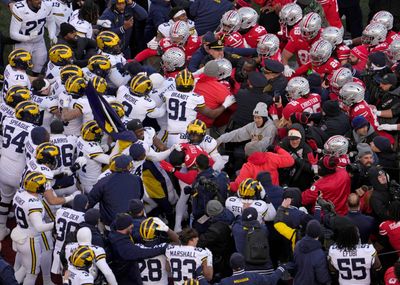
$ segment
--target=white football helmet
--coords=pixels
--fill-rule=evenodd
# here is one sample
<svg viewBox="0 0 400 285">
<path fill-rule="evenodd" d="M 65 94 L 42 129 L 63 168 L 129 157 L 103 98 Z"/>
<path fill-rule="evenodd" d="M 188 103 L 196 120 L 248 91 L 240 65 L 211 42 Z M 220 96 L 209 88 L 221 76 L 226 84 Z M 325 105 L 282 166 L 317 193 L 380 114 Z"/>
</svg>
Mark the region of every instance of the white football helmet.
<svg viewBox="0 0 400 285">
<path fill-rule="evenodd" d="M 361 85 L 357 83 L 353 82 L 348 82 L 350 83 L 347 83 L 341 88 L 339 92 L 339 96 L 343 103 L 347 106 L 351 106 L 364 100 L 365 88 Z"/>
<path fill-rule="evenodd" d="M 368 25 L 367 25 L 363 31 L 362 34 L 361 40 L 363 44 L 372 45 L 370 46 L 375 46 L 385 41 L 387 36 L 387 31 L 386 27 L 382 24 L 378 23 L 372 23 Z"/>
<path fill-rule="evenodd" d="M 299 5 L 294 3 L 289 3 L 291 4 L 287 4 L 282 7 L 279 13 L 279 22 L 287 26 L 293 26 L 299 22 L 302 19 L 303 15 L 302 9 Z"/>
<path fill-rule="evenodd" d="M 304 16 L 299 25 L 300 26 L 301 34 L 304 39 L 309 40 L 313 39 L 317 36 L 319 31 L 321 28 L 321 18 L 318 14 L 314 12 L 310 12 Z"/>
<path fill-rule="evenodd" d="M 240 29 L 245 30 L 250 28 L 256 25 L 258 20 L 259 15 L 258 14 L 253 8 L 249 7 L 241 7 L 238 11 L 238 12 L 241 17 L 241 22 Z"/>
<path fill-rule="evenodd" d="M 223 15 L 221 19 L 221 28 L 224 33 L 230 33 L 238 31 L 240 27 L 241 23 L 241 15 L 235 10 L 230 10 L 223 14 Z"/>
<path fill-rule="evenodd" d="M 325 28 L 324 28 L 321 34 L 321 38 L 330 42 L 334 48 L 343 42 L 343 29 L 340 29 L 336 27 L 330 26 Z"/>
<path fill-rule="evenodd" d="M 290 79 L 287 85 L 286 90 L 288 93 L 287 95 L 289 100 L 295 100 L 303 96 L 309 95 L 310 89 L 308 80 L 303 77 L 292 77 L 294 78 Z"/>
<path fill-rule="evenodd" d="M 215 61 L 217 62 L 218 66 L 218 73 L 219 71 L 218 80 L 220 80 L 225 79 L 231 76 L 232 72 L 232 65 L 230 61 L 225 58 L 220 58 L 222 59 L 216 59 Z"/>
<path fill-rule="evenodd" d="M 379 23 L 383 24 L 386 28 L 387 30 L 391 30 L 393 27 L 393 23 L 394 19 L 392 14 L 390 12 L 386 11 L 380 11 L 376 13 L 371 20 L 370 23 Z"/>
<path fill-rule="evenodd" d="M 352 82 L 353 78 L 352 71 L 349 69 L 344 67 L 340 67 L 340 68 L 334 71 L 333 70 L 332 76 L 330 79 L 330 85 L 334 88 L 338 90 L 339 90 L 347 83 Z"/>
<path fill-rule="evenodd" d="M 185 57 L 185 52 L 181 49 L 177 47 L 172 47 L 165 51 L 161 58 L 163 67 L 165 70 L 170 72 L 182 67 L 185 65 L 186 58 Z"/>
<path fill-rule="evenodd" d="M 400 60 L 400 39 L 396 39 L 398 40 L 393 40 L 391 44 L 389 46 L 387 50 L 387 54 L 390 61 L 393 63 Z"/>
<path fill-rule="evenodd" d="M 336 135 L 331 137 L 325 142 L 324 147 L 324 154 L 339 157 L 343 155 L 347 154 L 348 150 L 349 144 L 348 140 L 343 136 L 339 135 Z"/>
<path fill-rule="evenodd" d="M 186 43 L 187 40 L 190 35 L 190 30 L 188 24 L 184 21 L 178 21 L 173 23 L 170 29 L 169 35 L 172 42 L 173 43 L 182 46 Z"/>
<path fill-rule="evenodd" d="M 310 51 L 310 60 L 313 65 L 317 65 L 317 66 L 321 65 L 327 61 L 330 57 L 332 53 L 333 48 L 330 42 L 326 40 L 322 39 L 319 40 L 312 44 Z"/>
<path fill-rule="evenodd" d="M 257 51 L 258 55 L 267 56 L 265 57 L 270 57 L 272 56 L 278 51 L 280 43 L 278 37 L 274 34 L 267 34 L 263 36 L 262 36 L 257 45 Z"/>
</svg>

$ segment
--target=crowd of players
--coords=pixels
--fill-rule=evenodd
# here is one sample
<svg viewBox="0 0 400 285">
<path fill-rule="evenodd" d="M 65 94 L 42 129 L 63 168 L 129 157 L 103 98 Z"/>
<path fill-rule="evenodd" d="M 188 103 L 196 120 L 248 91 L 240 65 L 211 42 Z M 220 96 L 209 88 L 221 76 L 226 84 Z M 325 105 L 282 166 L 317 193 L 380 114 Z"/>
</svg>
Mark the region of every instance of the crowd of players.
<svg viewBox="0 0 400 285">
<path fill-rule="evenodd" d="M 389 10 L 376 13 L 358 38 L 345 39 L 336 1 L 283 1 L 282 6 L 262 3 L 261 13 L 268 9 L 279 16 L 280 32 L 270 33 L 259 23 L 259 14 L 248 1 L 210 1 L 210 10 L 224 6 L 214 31 L 202 31 L 207 22 L 197 19 L 203 0 L 195 0 L 186 9 L 152 1 L 148 11 L 133 1 L 113 0 L 103 12 L 90 0 L 73 3 L 61 0 L 23 0 L 10 3 L 11 16 L 10 37 L 15 45 L 4 68 L 0 113 L 1 136 L 0 177 L 0 241 L 11 238 L 15 259 L 13 269 L 0 259 L 1 284 L 35 284 L 40 273 L 44 284 L 52 284 L 62 279 L 64 284 L 292 284 L 400 284 L 400 264 L 396 261 L 400 248 L 400 192 L 397 154 L 399 124 L 400 36 L 393 28 L 393 17 Z M 165 8 L 171 19 L 155 27 L 146 26 L 144 37 L 150 41 L 131 56 L 130 43 L 134 22 L 158 16 Z M 117 123 L 124 126 L 125 137 L 114 137 Z M 95 105 L 87 96 L 102 96 L 101 105 Z M 50 48 L 46 47 L 45 28 L 50 42 Z M 106 114 L 106 124 L 97 113 Z"/>
</svg>

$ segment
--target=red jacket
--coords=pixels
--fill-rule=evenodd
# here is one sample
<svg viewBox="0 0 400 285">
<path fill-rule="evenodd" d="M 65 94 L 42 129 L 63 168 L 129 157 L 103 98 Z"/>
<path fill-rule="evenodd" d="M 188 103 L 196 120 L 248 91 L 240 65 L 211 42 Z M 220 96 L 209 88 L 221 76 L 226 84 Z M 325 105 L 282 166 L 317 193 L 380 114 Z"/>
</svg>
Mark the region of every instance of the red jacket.
<svg viewBox="0 0 400 285">
<path fill-rule="evenodd" d="M 394 271 L 394 266 L 393 266 L 389 268 L 388 268 L 384 276 L 385 285 L 400 285 L 400 283 L 397 278 Z"/>
<path fill-rule="evenodd" d="M 290 167 L 294 164 L 294 160 L 290 154 L 285 150 L 283 148 L 277 147 L 276 153 L 268 152 L 256 152 L 248 157 L 248 162 L 243 165 L 238 176 L 235 181 L 230 184 L 231 191 L 236 192 L 241 182 L 247 178 L 251 178 L 255 179 L 260 172 L 269 171 L 271 176 L 273 185 L 279 185 L 279 179 L 278 168 L 283 168 Z"/>
<path fill-rule="evenodd" d="M 343 216 L 347 214 L 348 211 L 347 202 L 348 195 L 350 194 L 351 184 L 351 180 L 349 175 L 344 168 L 337 168 L 335 173 L 327 175 L 321 178 L 314 183 L 310 189 L 308 189 L 302 193 L 302 205 L 310 205 L 314 206 L 318 196 L 318 192 L 321 191 L 323 199 L 329 200 L 334 204 L 336 213 Z"/>
<path fill-rule="evenodd" d="M 231 94 L 231 93 L 228 87 L 218 81 L 217 78 L 210 77 L 204 74 L 201 74 L 196 84 L 194 91 L 196 93 L 203 96 L 205 101 L 206 106 L 211 109 L 215 109 L 221 106 L 227 96 Z M 208 128 L 213 126 L 214 119 L 210 118 L 198 113 L 197 118 L 205 122 Z"/>
</svg>

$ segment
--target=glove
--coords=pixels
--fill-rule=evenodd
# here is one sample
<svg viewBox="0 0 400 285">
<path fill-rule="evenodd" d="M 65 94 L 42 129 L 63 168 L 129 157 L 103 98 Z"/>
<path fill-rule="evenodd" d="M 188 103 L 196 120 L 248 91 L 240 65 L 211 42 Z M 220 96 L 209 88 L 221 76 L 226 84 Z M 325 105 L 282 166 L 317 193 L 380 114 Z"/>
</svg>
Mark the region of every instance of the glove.
<svg viewBox="0 0 400 285">
<path fill-rule="evenodd" d="M 73 171 L 69 168 L 64 168 L 62 171 L 65 175 L 70 176 L 74 175 L 73 174 Z"/>
<path fill-rule="evenodd" d="M 159 231 L 166 232 L 168 232 L 169 228 L 162 220 L 156 217 L 154 217 L 153 220 L 157 226 L 157 228 L 155 228 Z"/>
<path fill-rule="evenodd" d="M 171 173 L 175 172 L 175 168 L 168 162 L 164 160 L 160 161 L 160 167 L 166 171 L 166 172 Z"/>
<path fill-rule="evenodd" d="M 313 139 L 307 139 L 307 143 L 311 148 L 313 151 L 316 151 L 318 148 L 316 141 Z"/>
<path fill-rule="evenodd" d="M 287 263 L 282 264 L 278 267 L 281 267 L 284 271 L 293 270 L 295 266 L 296 265 L 292 262 L 289 262 Z"/>
<path fill-rule="evenodd" d="M 115 67 L 123 76 L 126 72 L 124 64 L 123 64 L 120 62 L 116 64 Z"/>
<path fill-rule="evenodd" d="M 156 38 L 155 36 L 152 40 L 147 43 L 147 46 L 149 49 L 156 50 L 158 49 L 159 44 L 156 39 Z"/>
<path fill-rule="evenodd" d="M 182 147 L 181 144 L 177 143 L 179 144 L 174 144 L 171 148 L 177 151 L 181 152 L 182 151 Z"/>
<path fill-rule="evenodd" d="M 102 27 L 105 28 L 111 28 L 111 21 L 109 20 L 97 20 L 97 24 L 96 22 L 97 25 Z"/>
<path fill-rule="evenodd" d="M 284 69 L 283 73 L 285 77 L 291 77 L 293 73 L 295 73 L 294 69 L 292 69 L 289 65 L 285 65 L 284 68 Z"/>
<path fill-rule="evenodd" d="M 69 203 L 70 202 L 74 199 L 76 195 L 81 194 L 81 193 L 80 191 L 76 191 L 72 193 L 72 194 L 65 197 L 64 196 L 65 202 L 65 203 Z"/>
<path fill-rule="evenodd" d="M 78 164 L 81 169 L 84 165 L 88 164 L 87 163 L 87 159 L 85 157 L 81 156 L 79 157 L 75 160 L 75 164 Z"/>
<path fill-rule="evenodd" d="M 235 103 L 236 101 L 235 97 L 232 95 L 230 95 L 226 97 L 222 105 L 225 109 L 226 109 Z"/>
<path fill-rule="evenodd" d="M 307 154 L 308 161 L 309 161 L 311 165 L 316 165 L 318 162 L 318 154 L 317 154 L 314 156 L 312 152 L 311 152 Z"/>
<path fill-rule="evenodd" d="M 378 126 L 378 130 L 392 131 L 396 131 L 397 129 L 397 124 L 382 124 Z"/>
<path fill-rule="evenodd" d="M 350 38 L 349 40 L 343 40 L 343 43 L 347 46 L 349 46 L 353 44 L 353 42 Z"/>
</svg>

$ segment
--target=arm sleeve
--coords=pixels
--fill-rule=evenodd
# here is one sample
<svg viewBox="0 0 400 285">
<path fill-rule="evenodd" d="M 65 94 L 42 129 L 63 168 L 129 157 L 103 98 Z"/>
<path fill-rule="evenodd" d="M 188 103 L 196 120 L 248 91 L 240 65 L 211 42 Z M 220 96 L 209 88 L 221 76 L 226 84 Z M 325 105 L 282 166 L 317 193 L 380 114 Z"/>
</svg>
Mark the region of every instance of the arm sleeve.
<svg viewBox="0 0 400 285">
<path fill-rule="evenodd" d="M 157 118 L 161 117 L 165 114 L 166 110 L 166 108 L 165 104 L 163 104 L 159 107 L 155 108 L 153 112 L 148 113 L 148 116 L 151 118 Z"/>
<path fill-rule="evenodd" d="M 296 239 L 296 230 L 286 225 L 286 224 L 282 222 L 278 222 L 274 224 L 274 227 L 277 231 L 278 232 L 287 239 L 292 242 L 292 250 L 294 250 L 295 243 Z"/>
<path fill-rule="evenodd" d="M 318 191 L 316 190 L 307 189 L 307 190 L 302 193 L 302 204 L 305 205 L 310 205 L 314 204 L 316 200 L 318 195 Z"/>
<path fill-rule="evenodd" d="M 100 163 L 105 164 L 109 164 L 110 160 L 110 156 L 106 154 L 102 153 L 103 154 L 100 154 L 92 158 L 94 160 Z"/>
<path fill-rule="evenodd" d="M 102 184 L 104 183 L 103 179 L 102 179 L 94 185 L 88 196 L 89 204 L 89 208 L 91 208 L 101 200 L 102 194 L 101 189 L 102 191 Z"/>
<path fill-rule="evenodd" d="M 254 48 L 240 48 L 224 47 L 224 51 L 234 54 L 235 54 L 246 57 L 249 56 L 256 56 L 257 54 L 257 50 Z"/>
<path fill-rule="evenodd" d="M 0 273 L 0 283 L 3 284 L 12 285 L 16 285 L 20 284 L 16 281 L 14 274 L 14 271 L 12 267 L 10 266 L 6 266 Z"/>
<path fill-rule="evenodd" d="M 189 185 L 191 185 L 194 181 L 197 176 L 198 172 L 199 171 L 193 170 L 191 170 L 186 173 L 183 173 L 179 171 L 174 172 L 175 177 L 176 177 L 183 182 Z"/>
<path fill-rule="evenodd" d="M 128 248 L 125 247 L 121 255 L 124 256 L 124 259 L 127 260 L 135 261 L 144 259 L 149 258 L 160 255 L 165 253 L 165 246 L 156 246 L 151 248 L 149 247 L 140 246 L 132 243 L 130 243 Z"/>
<path fill-rule="evenodd" d="M 51 39 L 55 39 L 57 38 L 56 31 L 56 24 L 53 15 L 50 13 L 46 19 L 46 25 L 48 32 L 49 38 Z"/>
<path fill-rule="evenodd" d="M 263 218 L 264 221 L 273 221 L 275 218 L 276 214 L 276 210 L 273 205 L 272 203 L 268 203 L 267 206 L 267 210 Z"/>
<path fill-rule="evenodd" d="M 154 162 L 156 162 L 167 159 L 172 151 L 174 149 L 169 149 L 165 151 L 161 152 L 156 152 L 151 147 L 146 155 L 146 159 L 148 159 Z"/>
<path fill-rule="evenodd" d="M 10 26 L 10 31 L 9 31 L 11 39 L 21 42 L 24 42 L 30 40 L 30 36 L 20 34 L 19 32 L 21 29 L 22 24 L 22 19 L 15 15 L 14 11 L 13 10 L 12 14 Z"/>
<path fill-rule="evenodd" d="M 103 274 L 105 277 L 109 285 L 117 285 L 117 282 L 115 277 L 112 271 L 108 265 L 105 258 L 102 259 L 96 262 L 96 265 Z"/>
<path fill-rule="evenodd" d="M 213 169 L 217 171 L 221 171 L 224 167 L 227 161 L 227 160 L 224 159 L 217 150 L 214 150 L 210 155 L 211 157 L 214 161 Z"/>
<path fill-rule="evenodd" d="M 240 142 L 245 141 L 251 139 L 249 129 L 251 129 L 254 123 L 250 123 L 243 127 L 224 134 L 218 138 L 218 142 L 222 143 L 233 142 Z"/>
<path fill-rule="evenodd" d="M 141 6 L 138 4 L 134 2 L 130 7 L 133 13 L 133 16 L 136 21 L 141 21 L 145 20 L 148 16 L 148 14 L 146 10 Z"/>
<path fill-rule="evenodd" d="M 190 14 L 194 19 L 197 15 L 197 11 L 199 6 L 199 2 L 202 0 L 195 0 L 190 6 L 189 11 L 190 9 Z"/>
<path fill-rule="evenodd" d="M 198 70 L 201 62 L 203 58 L 205 55 L 203 54 L 201 49 L 198 49 L 192 56 L 188 64 L 188 69 L 190 72 L 194 72 Z"/>
<path fill-rule="evenodd" d="M 131 77 L 130 75 L 123 76 L 117 69 L 118 68 L 112 68 L 110 71 L 109 78 L 112 83 L 116 86 L 121 86 L 126 85 L 129 81 Z"/>
<path fill-rule="evenodd" d="M 136 55 L 134 59 L 138 62 L 141 62 L 145 60 L 150 57 L 159 55 L 158 54 L 158 51 L 147 48 L 147 49 L 144 50 L 140 52 Z"/>
<path fill-rule="evenodd" d="M 287 151 L 282 148 L 278 148 L 275 155 L 274 153 L 271 154 L 275 156 L 274 157 L 271 161 L 275 161 L 278 168 L 283 168 L 290 167 L 294 164 L 294 160 L 292 156 Z"/>
<path fill-rule="evenodd" d="M 38 212 L 33 212 L 29 214 L 29 218 L 35 230 L 39 232 L 43 232 L 52 230 L 54 225 L 53 223 L 43 223 L 42 217 L 40 213 Z"/>
<path fill-rule="evenodd" d="M 255 283 L 257 284 L 262 285 L 273 285 L 277 284 L 277 283 L 282 276 L 283 273 L 281 269 L 279 269 L 283 267 L 281 267 L 277 269 L 270 275 L 260 275 L 260 282 Z"/>
</svg>

